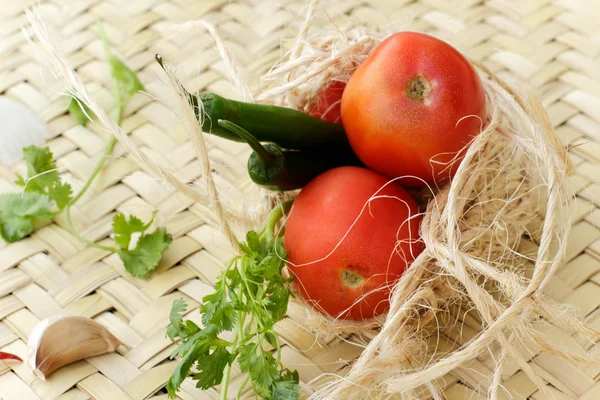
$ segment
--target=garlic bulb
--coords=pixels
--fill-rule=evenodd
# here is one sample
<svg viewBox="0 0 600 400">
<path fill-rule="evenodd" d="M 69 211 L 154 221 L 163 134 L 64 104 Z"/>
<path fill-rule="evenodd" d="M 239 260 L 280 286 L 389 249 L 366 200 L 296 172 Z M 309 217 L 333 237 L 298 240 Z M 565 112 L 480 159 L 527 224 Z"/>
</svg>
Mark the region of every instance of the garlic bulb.
<svg viewBox="0 0 600 400">
<path fill-rule="evenodd" d="M 115 351 L 119 344 L 118 340 L 104 327 L 92 319 L 79 316 L 60 315 L 50 317 L 40 322 L 31 333 L 28 343 L 28 362 L 36 376 L 43 380 L 59 368 L 77 361 L 90 357 Z"/>
</svg>

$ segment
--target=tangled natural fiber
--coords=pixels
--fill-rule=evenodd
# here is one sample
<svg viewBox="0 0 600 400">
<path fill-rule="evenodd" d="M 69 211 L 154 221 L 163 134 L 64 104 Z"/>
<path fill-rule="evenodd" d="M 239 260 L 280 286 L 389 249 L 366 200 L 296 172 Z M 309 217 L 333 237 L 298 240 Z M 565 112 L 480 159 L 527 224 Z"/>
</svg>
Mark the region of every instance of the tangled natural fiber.
<svg viewBox="0 0 600 400">
<path fill-rule="evenodd" d="M 471 144 L 452 182 L 438 189 L 428 203 L 420 231 L 426 248 L 392 290 L 390 310 L 384 320 L 357 324 L 312 317 L 310 322 L 316 329 L 334 332 L 362 332 L 370 341 L 347 375 L 333 378 L 312 396 L 316 399 L 419 398 L 442 398 L 435 382 L 451 371 L 486 353 L 495 358 L 495 368 L 486 385 L 491 399 L 500 397 L 502 372 L 508 358 L 512 358 L 547 398 L 554 398 L 545 383 L 516 348 L 518 343 L 533 343 L 554 354 L 573 361 L 599 362 L 594 355 L 561 347 L 548 339 L 535 326 L 534 321 L 543 321 L 592 341 L 600 338 L 599 333 L 587 327 L 561 306 L 548 299 L 543 292 L 562 260 L 571 223 L 572 199 L 566 188 L 566 179 L 570 166 L 565 150 L 556 136 L 543 108 L 531 89 L 519 83 L 504 83 L 481 65 L 477 65 L 485 86 L 489 113 L 484 129 Z M 258 92 L 252 95 L 237 72 L 238 68 L 220 40 L 216 42 L 234 83 L 246 100 L 281 104 L 301 110 L 307 109 L 318 93 L 332 81 L 347 81 L 352 72 L 389 33 L 361 27 L 333 28 L 310 37 L 310 21 L 318 2 L 314 0 L 309 6 L 295 46 L 286 58 L 263 76 Z M 46 47 L 48 61 L 70 90 L 90 106 L 105 127 L 116 135 L 138 160 L 175 188 L 197 201 L 212 203 L 221 223 L 239 215 L 214 188 L 205 196 L 189 188 L 144 155 L 102 111 L 48 40 L 35 17 L 30 15 L 34 28 L 34 40 Z M 465 344 L 443 352 L 437 348 L 437 337 L 449 324 L 441 322 L 451 307 L 463 307 L 482 324 L 482 330 Z M 521 246 L 524 236 L 538 244 L 534 252 L 525 252 Z M 198 159 L 207 163 L 207 154 L 202 141 L 196 141 Z M 207 23 L 188 24 L 183 29 L 201 26 L 218 39 L 215 30 Z M 205 167 L 206 179 L 210 184 L 210 169 Z M 181 117 L 193 122 L 193 114 Z M 234 243 L 232 230 L 224 225 Z"/>
<path fill-rule="evenodd" d="M 436 400 L 442 396 L 432 382 L 497 346 L 496 370 L 489 380 L 489 397 L 495 399 L 499 394 L 502 370 L 506 357 L 510 356 L 548 398 L 553 398 L 546 385 L 514 347 L 517 342 L 534 341 L 545 350 L 572 360 L 598 362 L 597 358 L 582 351 L 574 354 L 552 343 L 532 327 L 531 322 L 541 318 L 570 332 L 577 332 L 590 340 L 598 339 L 599 333 L 588 328 L 544 296 L 543 290 L 562 261 L 570 227 L 572 199 L 566 188 L 566 176 L 570 168 L 565 149 L 556 136 L 545 112 L 532 90 L 521 83 L 508 84 L 500 80 L 477 63 L 485 87 L 489 111 L 485 129 L 471 144 L 453 179 L 430 200 L 422 222 L 421 232 L 426 248 L 395 286 L 386 320 L 346 376 L 334 379 L 312 396 L 317 399 L 422 398 L 425 390 Z M 269 100 L 299 109 L 307 109 L 320 90 L 335 81 L 347 81 L 352 72 L 388 34 L 361 27 L 354 27 L 345 30 L 319 34 L 318 40 L 298 42 L 304 51 L 274 67 L 262 80 L 278 83 L 256 95 L 257 100 Z M 437 353 L 435 339 L 442 327 L 436 317 L 455 303 L 470 308 L 482 324 L 482 331 L 471 341 L 447 354 Z M 338 331 L 362 331 L 357 325 L 317 319 L 319 329 Z M 536 254 L 521 254 L 519 245 L 525 234 L 539 244 Z M 527 277 L 519 264 L 527 260 L 533 264 L 531 277 Z M 364 330 L 372 330 L 372 326 L 364 325 Z"/>
</svg>

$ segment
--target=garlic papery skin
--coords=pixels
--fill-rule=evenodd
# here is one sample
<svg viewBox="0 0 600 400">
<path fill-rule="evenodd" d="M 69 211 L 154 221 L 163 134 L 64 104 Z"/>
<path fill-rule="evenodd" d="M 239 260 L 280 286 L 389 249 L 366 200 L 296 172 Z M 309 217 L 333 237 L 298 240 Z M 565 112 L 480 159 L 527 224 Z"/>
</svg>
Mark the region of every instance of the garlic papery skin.
<svg viewBox="0 0 600 400">
<path fill-rule="evenodd" d="M 48 136 L 48 130 L 43 120 L 28 107 L 5 96 L 0 96 L 0 164 L 10 165 L 21 159 L 23 154 L 22 149 L 31 145 L 42 146 Z"/>
<path fill-rule="evenodd" d="M 90 318 L 68 315 L 60 315 L 47 318 L 36 325 L 31 334 L 28 341 L 28 363 L 36 376 L 44 380 L 55 371 L 64 366 L 83 359 L 115 351 L 119 345 L 119 341 L 103 326 Z"/>
</svg>

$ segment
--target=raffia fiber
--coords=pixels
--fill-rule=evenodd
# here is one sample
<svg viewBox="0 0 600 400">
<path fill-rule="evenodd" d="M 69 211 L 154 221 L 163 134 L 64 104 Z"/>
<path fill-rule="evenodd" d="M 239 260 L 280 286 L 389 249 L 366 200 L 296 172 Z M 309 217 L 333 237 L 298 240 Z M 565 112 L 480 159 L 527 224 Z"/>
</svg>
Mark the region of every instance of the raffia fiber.
<svg viewBox="0 0 600 400">
<path fill-rule="evenodd" d="M 528 363 L 514 349 L 517 343 L 533 341 L 552 353 L 573 361 L 597 362 L 597 358 L 582 351 L 577 353 L 556 347 L 530 326 L 532 321 L 542 318 L 563 329 L 574 330 L 591 340 L 600 338 L 600 334 L 586 327 L 560 306 L 547 300 L 543 291 L 562 259 L 571 222 L 572 200 L 565 187 L 565 179 L 570 167 L 565 150 L 556 137 L 544 111 L 532 90 L 521 84 L 501 82 L 479 66 L 489 102 L 487 128 L 473 141 L 451 184 L 435 189 L 435 197 L 429 201 L 421 229 L 426 248 L 396 285 L 392 294 L 390 310 L 384 320 L 357 324 L 317 317 L 308 310 L 308 323 L 315 329 L 329 333 L 354 332 L 364 333 L 371 340 L 346 377 L 335 377 L 312 397 L 318 399 L 419 398 L 424 390 L 435 398 L 443 398 L 432 382 L 496 346 L 501 348 L 488 397 L 497 398 L 501 390 L 500 377 L 507 357 L 512 357 L 546 397 L 553 398 L 552 394 Z M 321 89 L 334 80 L 346 81 L 356 67 L 389 33 L 361 27 L 327 31 L 315 38 L 306 37 L 308 21 L 301 29 L 297 45 L 287 59 L 272 68 L 263 78 L 261 87 L 254 96 L 245 94 L 246 87 L 235 73 L 234 62 L 227 58 L 234 82 L 247 100 L 282 104 L 304 111 Z M 149 160 L 105 114 L 85 91 L 70 67 L 61 62 L 60 52 L 54 50 L 44 55 L 57 75 L 63 77 L 69 90 L 80 97 L 100 118 L 100 122 L 109 130 L 145 165 L 172 186 L 199 202 L 224 205 L 215 209 L 222 223 L 241 214 L 228 208 L 226 200 L 215 191 L 209 196 L 201 195 Z M 449 353 L 439 353 L 429 343 L 444 326 L 438 317 L 455 304 L 462 304 L 473 309 L 483 323 L 483 330 L 467 344 Z M 519 244 L 523 235 L 530 235 L 540 244 L 536 254 L 521 254 Z M 535 264 L 533 276 L 525 276 L 518 264 L 526 260 Z M 42 30 L 34 30 L 34 40 L 46 47 L 51 44 Z M 310 6 L 306 22 L 317 5 L 314 1 Z M 229 56 L 221 41 L 220 54 Z M 39 22 L 30 14 L 33 25 L 39 27 Z M 207 157 L 199 146 L 199 158 Z M 275 200 L 268 198 L 264 202 L 270 204 Z M 232 244 L 237 239 L 230 233 Z"/>
</svg>

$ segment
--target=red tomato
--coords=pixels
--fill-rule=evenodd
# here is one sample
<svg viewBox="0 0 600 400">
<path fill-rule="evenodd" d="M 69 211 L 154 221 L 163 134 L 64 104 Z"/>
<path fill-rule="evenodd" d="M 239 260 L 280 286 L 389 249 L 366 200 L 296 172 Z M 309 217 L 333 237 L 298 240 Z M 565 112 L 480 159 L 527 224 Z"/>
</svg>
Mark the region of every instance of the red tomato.
<svg viewBox="0 0 600 400">
<path fill-rule="evenodd" d="M 395 282 L 423 248 L 418 235 L 420 221 L 416 204 L 407 192 L 397 184 L 372 171 L 357 167 L 341 167 L 327 171 L 310 182 L 301 192 L 295 201 L 286 224 L 284 239 L 285 248 L 289 251 L 290 271 L 296 278 L 295 287 L 302 297 L 308 300 L 317 310 L 342 319 L 367 319 L 384 312 L 389 308 L 389 293 Z M 384 197 L 371 200 L 370 205 L 364 206 L 373 195 Z"/>
<path fill-rule="evenodd" d="M 352 75 L 343 94 L 341 109 L 342 120 L 353 150 L 366 166 L 389 177 L 413 175 L 429 183 L 440 182 L 452 176 L 460 163 L 456 161 L 451 168 L 447 165 L 456 155 L 459 161 L 464 154 L 458 154 L 485 125 L 486 111 L 484 90 L 479 76 L 465 57 L 450 45 L 429 35 L 412 32 L 400 32 L 384 40 Z M 418 179 L 404 179 L 399 183 L 409 186 L 424 186 Z"/>
<path fill-rule="evenodd" d="M 340 110 L 341 106 L 341 100 L 344 89 L 347 86 L 345 82 L 335 81 L 322 91 L 319 94 L 317 98 L 312 104 L 309 109 L 308 114 L 314 117 L 322 119 L 333 123 L 337 123 L 341 124 L 341 114 Z"/>
</svg>

